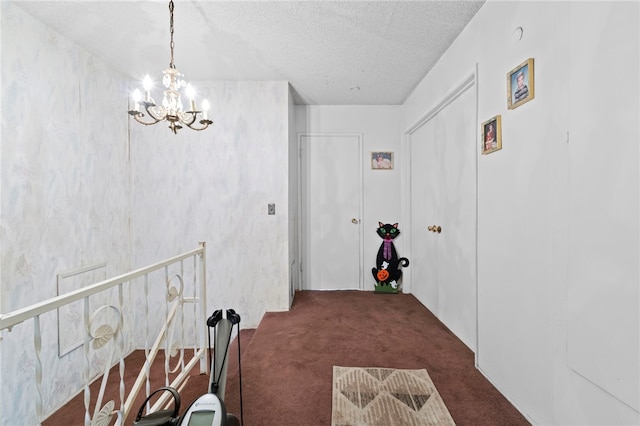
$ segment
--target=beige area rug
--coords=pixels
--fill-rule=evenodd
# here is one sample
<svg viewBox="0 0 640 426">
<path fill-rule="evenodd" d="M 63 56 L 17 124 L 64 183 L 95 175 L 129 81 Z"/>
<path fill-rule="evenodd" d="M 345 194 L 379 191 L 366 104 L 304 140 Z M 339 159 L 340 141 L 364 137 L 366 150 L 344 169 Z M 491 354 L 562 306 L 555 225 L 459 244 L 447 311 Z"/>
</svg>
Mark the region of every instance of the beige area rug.
<svg viewBox="0 0 640 426">
<path fill-rule="evenodd" d="M 332 426 L 402 426 L 455 425 L 454 421 L 425 369 L 415 370 L 408 370 L 384 368 L 362 368 L 333 366 Z"/>
</svg>

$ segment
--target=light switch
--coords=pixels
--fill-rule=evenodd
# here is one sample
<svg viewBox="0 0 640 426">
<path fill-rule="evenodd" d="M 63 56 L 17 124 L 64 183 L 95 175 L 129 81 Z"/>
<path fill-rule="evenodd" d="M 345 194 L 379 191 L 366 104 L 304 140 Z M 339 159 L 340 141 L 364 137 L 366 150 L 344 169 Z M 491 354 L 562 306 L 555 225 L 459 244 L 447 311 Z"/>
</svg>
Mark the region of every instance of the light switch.
<svg viewBox="0 0 640 426">
<path fill-rule="evenodd" d="M 275 205 L 274 203 L 270 203 L 269 205 L 268 203 L 268 215 L 275 215 Z"/>
</svg>

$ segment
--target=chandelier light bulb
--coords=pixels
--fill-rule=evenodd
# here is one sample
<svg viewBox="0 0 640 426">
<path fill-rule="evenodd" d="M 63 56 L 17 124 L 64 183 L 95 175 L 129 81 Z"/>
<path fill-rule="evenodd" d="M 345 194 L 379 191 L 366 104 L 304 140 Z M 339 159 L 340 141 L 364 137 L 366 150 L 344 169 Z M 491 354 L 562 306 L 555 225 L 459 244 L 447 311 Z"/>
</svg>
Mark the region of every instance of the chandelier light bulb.
<svg viewBox="0 0 640 426">
<path fill-rule="evenodd" d="M 140 100 L 141 102 L 142 97 L 141 93 L 139 89 L 135 89 L 133 93 L 134 107 L 134 111 L 138 112 L 140 111 L 139 106 Z"/>
<path fill-rule="evenodd" d="M 143 87 L 145 91 L 145 101 L 147 102 L 151 102 L 151 96 L 150 92 L 152 87 L 152 81 L 149 75 L 148 74 L 144 77 L 143 82 Z"/>
<path fill-rule="evenodd" d="M 205 99 L 202 102 L 203 119 L 206 120 L 208 119 L 208 112 L 210 108 L 209 100 Z"/>
<path fill-rule="evenodd" d="M 147 74 L 143 79 L 143 87 L 145 91 L 150 91 L 152 87 L 152 81 L 149 74 Z"/>
<path fill-rule="evenodd" d="M 187 83 L 185 91 L 190 103 L 190 111 L 196 111 L 196 107 L 194 97 L 195 99 L 195 91 L 192 85 Z"/>
</svg>

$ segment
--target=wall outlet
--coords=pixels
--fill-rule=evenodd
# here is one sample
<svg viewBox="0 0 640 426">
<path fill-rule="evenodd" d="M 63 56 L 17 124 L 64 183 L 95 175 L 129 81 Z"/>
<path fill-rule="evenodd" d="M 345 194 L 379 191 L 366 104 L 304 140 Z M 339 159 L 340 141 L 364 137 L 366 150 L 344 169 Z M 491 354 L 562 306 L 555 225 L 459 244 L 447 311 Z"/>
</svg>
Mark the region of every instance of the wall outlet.
<svg viewBox="0 0 640 426">
<path fill-rule="evenodd" d="M 275 205 L 274 203 L 270 203 L 269 205 L 268 203 L 268 215 L 275 215 Z"/>
</svg>

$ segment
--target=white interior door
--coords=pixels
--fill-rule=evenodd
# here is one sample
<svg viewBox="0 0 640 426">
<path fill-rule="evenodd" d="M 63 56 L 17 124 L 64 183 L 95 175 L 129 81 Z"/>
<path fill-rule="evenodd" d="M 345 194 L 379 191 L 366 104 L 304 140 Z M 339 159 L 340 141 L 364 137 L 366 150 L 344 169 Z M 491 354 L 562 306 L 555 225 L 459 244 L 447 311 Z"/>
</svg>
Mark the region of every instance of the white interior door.
<svg viewBox="0 0 640 426">
<path fill-rule="evenodd" d="M 442 126 L 437 138 L 442 142 L 440 192 L 442 206 L 441 216 L 437 221 L 442 230 L 439 234 L 439 262 L 441 294 L 438 300 L 440 317 L 457 336 L 475 352 L 477 332 L 476 325 L 477 321 L 476 236 L 476 158 L 477 146 L 475 88 L 469 88 L 441 112 Z"/>
<path fill-rule="evenodd" d="M 302 191 L 301 195 L 303 216 L 302 231 L 302 275 L 303 279 L 302 288 L 306 290 L 333 290 L 362 289 L 362 231 L 361 227 L 362 185 L 361 135 L 332 135 L 300 135 Z"/>
<path fill-rule="evenodd" d="M 430 120 L 421 127 L 412 135 L 411 153 L 411 210 L 411 230 L 412 234 L 411 243 L 412 293 L 419 300 L 429 309 L 437 315 L 438 303 L 438 248 L 437 244 L 438 240 L 431 230 L 436 224 L 436 218 L 440 217 L 440 197 L 437 193 L 440 171 L 438 156 L 439 144 L 433 142 L 437 140 L 436 120 Z"/>
<path fill-rule="evenodd" d="M 468 346 L 475 351 L 476 347 L 476 227 L 476 113 L 475 90 L 470 87 L 430 118 L 411 134 L 411 219 L 412 293 L 427 307 Z"/>
</svg>

